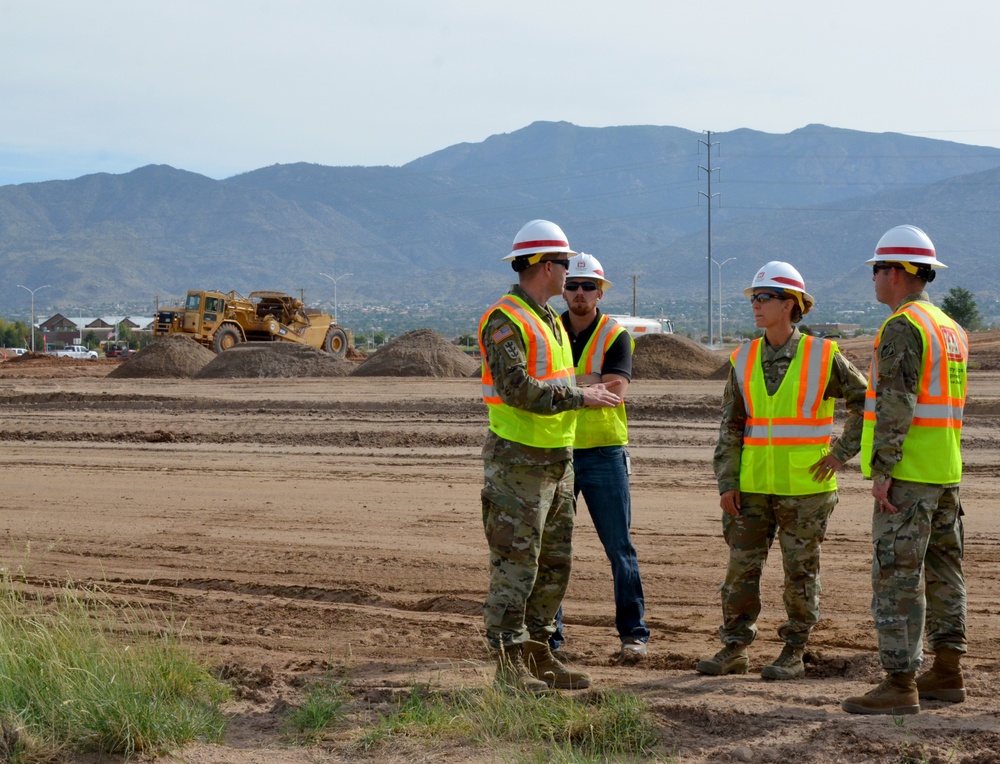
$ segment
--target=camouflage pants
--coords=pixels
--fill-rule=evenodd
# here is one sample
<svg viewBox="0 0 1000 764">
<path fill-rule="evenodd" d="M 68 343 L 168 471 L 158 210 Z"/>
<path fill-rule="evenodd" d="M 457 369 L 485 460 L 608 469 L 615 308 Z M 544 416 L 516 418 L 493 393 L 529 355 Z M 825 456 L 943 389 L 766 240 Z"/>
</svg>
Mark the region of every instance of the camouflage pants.
<svg viewBox="0 0 1000 764">
<path fill-rule="evenodd" d="M 819 621 L 820 579 L 820 546 L 825 537 L 828 520 L 838 500 L 837 491 L 801 496 L 780 496 L 742 492 L 740 516 L 734 517 L 723 513 L 723 533 L 730 550 L 729 562 L 725 581 L 721 587 L 723 622 L 719 632 L 723 643 L 750 644 L 757 635 L 756 622 L 761 609 L 760 578 L 772 543 L 777 536 L 781 548 L 784 573 L 784 603 L 788 619 L 778 628 L 778 634 L 787 644 L 805 647 L 812 627 Z"/>
<path fill-rule="evenodd" d="M 482 493 L 483 524 L 490 551 L 490 586 L 484 609 L 486 636 L 491 647 L 509 646 L 531 639 L 544 642 L 555 632 L 555 617 L 567 589 L 572 561 L 572 537 L 575 507 L 574 492 L 574 474 L 571 459 L 549 465 L 515 465 L 484 459 L 485 483 Z"/>
<path fill-rule="evenodd" d="M 900 510 L 893 514 L 880 512 L 876 503 L 873 516 L 872 611 L 878 636 L 881 665 L 888 671 L 917 671 L 922 659 L 922 636 L 926 626 L 927 639 L 933 651 L 947 647 L 966 652 L 966 592 L 963 572 L 964 538 L 959 488 L 893 480 L 888 500 Z"/>
</svg>

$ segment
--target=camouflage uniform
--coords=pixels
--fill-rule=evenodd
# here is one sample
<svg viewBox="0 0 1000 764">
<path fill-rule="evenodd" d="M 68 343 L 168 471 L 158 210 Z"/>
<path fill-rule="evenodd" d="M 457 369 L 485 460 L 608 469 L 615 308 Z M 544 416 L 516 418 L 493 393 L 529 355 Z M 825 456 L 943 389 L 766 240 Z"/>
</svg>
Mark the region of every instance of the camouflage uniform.
<svg viewBox="0 0 1000 764">
<path fill-rule="evenodd" d="M 958 484 L 938 485 L 893 479 L 888 500 L 900 510 L 896 513 L 881 512 L 876 501 L 873 514 L 872 611 L 879 639 L 880 660 L 889 672 L 915 672 L 922 661 L 922 635 L 926 622 L 927 640 L 935 653 L 944 647 L 966 653 L 966 592 L 962 566 L 964 536 Z M 876 417 L 871 464 L 873 480 L 883 481 L 890 477 L 895 465 L 903 458 L 902 446 L 914 414 L 924 347 L 918 330 L 902 315 L 888 320 L 883 329 L 877 360 Z M 914 301 L 931 302 L 925 291 L 906 296 L 899 307 Z"/>
<path fill-rule="evenodd" d="M 575 509 L 572 448 L 538 448 L 506 440 L 489 431 L 483 448 L 485 483 L 482 493 L 483 524 L 490 549 L 490 588 L 484 607 L 485 629 L 490 646 L 496 649 L 522 643 L 529 639 L 544 643 L 555 630 L 555 616 L 567 589 L 572 559 L 572 535 Z M 482 333 L 485 355 L 497 393 L 505 404 L 539 415 L 554 414 L 583 407 L 583 393 L 578 387 L 552 387 L 530 377 L 520 334 L 505 314 L 497 310 L 489 316 Z M 510 292 L 523 300 L 561 337 L 562 329 L 556 310 L 539 304 L 515 284 Z M 498 345 L 491 339 L 494 335 L 507 337 Z"/>
<path fill-rule="evenodd" d="M 725 644 L 748 645 L 757 635 L 756 621 L 761 609 L 760 577 L 772 543 L 778 536 L 784 567 L 784 601 L 788 620 L 779 627 L 778 634 L 785 643 L 794 647 L 804 647 L 812 628 L 819 620 L 820 570 L 820 546 L 825 536 L 828 520 L 837 502 L 837 491 L 801 496 L 783 496 L 741 492 L 741 510 L 737 518 L 723 513 L 723 535 L 731 551 L 726 578 L 721 588 L 723 615 L 720 637 Z M 713 463 L 720 494 L 740 488 L 740 468 L 747 409 L 736 380 L 735 370 L 731 369 L 723 396 L 721 429 Z M 860 449 L 866 381 L 857 369 L 838 352 L 834 354 L 832 372 L 824 398 L 843 398 L 849 412 L 842 436 L 832 444 L 830 453 L 843 463 L 852 458 Z M 786 345 L 774 348 L 762 341 L 761 363 L 768 395 L 776 393 L 796 353 L 801 334 L 796 327 Z"/>
</svg>

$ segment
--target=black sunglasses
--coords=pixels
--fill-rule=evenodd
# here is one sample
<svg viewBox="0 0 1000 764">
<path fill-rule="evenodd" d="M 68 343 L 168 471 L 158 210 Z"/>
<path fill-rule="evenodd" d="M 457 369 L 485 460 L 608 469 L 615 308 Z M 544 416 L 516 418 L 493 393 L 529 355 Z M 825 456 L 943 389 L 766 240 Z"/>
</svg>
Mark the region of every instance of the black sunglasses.
<svg viewBox="0 0 1000 764">
<path fill-rule="evenodd" d="M 762 292 L 750 296 L 750 304 L 759 303 L 764 304 L 773 299 L 794 299 L 780 295 L 774 293 Z"/>
<path fill-rule="evenodd" d="M 877 276 L 878 272 L 882 270 L 901 269 L 901 266 L 889 264 L 879 263 L 875 263 L 872 267 L 873 272 L 873 276 Z"/>
<path fill-rule="evenodd" d="M 563 288 L 567 291 L 577 291 L 579 288 L 586 292 L 591 292 L 595 291 L 599 288 L 596 283 L 588 281 L 576 281 L 572 282 L 566 282 Z"/>
<path fill-rule="evenodd" d="M 546 262 L 554 264 L 560 265 L 568 271 L 570 263 L 569 259 L 549 259 L 541 262 Z"/>
</svg>

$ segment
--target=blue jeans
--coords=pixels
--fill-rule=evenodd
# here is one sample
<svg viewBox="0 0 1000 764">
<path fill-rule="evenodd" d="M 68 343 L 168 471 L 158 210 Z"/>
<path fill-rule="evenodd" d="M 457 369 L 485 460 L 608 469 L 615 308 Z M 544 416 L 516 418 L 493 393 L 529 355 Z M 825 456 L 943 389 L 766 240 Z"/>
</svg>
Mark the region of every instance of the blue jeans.
<svg viewBox="0 0 1000 764">
<path fill-rule="evenodd" d="M 634 638 L 644 642 L 648 641 L 650 632 L 644 621 L 644 598 L 636 551 L 630 538 L 631 508 L 629 482 L 626 467 L 626 452 L 623 445 L 574 450 L 575 495 L 583 495 L 599 538 L 603 545 L 612 569 L 616 611 L 615 622 L 620 639 Z M 549 639 L 550 648 L 557 649 L 565 640 L 562 628 L 562 608 L 556 616 L 556 632 Z"/>
</svg>

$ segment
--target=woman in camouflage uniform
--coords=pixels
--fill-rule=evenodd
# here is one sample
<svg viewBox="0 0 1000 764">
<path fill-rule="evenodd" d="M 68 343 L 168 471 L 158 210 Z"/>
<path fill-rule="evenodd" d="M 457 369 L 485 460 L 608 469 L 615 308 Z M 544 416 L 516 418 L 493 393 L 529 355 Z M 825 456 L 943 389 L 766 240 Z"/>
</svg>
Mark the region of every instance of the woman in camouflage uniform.
<svg viewBox="0 0 1000 764">
<path fill-rule="evenodd" d="M 724 394 L 722 424 L 713 464 L 721 497 L 723 533 L 730 550 L 728 570 L 721 589 L 723 620 L 719 633 L 724 646 L 715 656 L 698 662 L 696 671 L 714 676 L 748 671 L 748 646 L 757 634 L 756 622 L 761 609 L 760 577 L 772 543 L 778 537 L 784 566 L 784 601 L 788 618 L 777 631 L 785 645 L 779 657 L 760 672 L 763 679 L 796 679 L 804 676 L 803 654 L 811 629 L 819 620 L 820 546 L 837 499 L 835 472 L 860 449 L 866 383 L 862 375 L 840 352 L 834 341 L 803 335 L 795 325 L 815 304 L 797 270 L 787 263 L 772 260 L 760 270 L 744 294 L 750 298 L 755 321 L 763 336 L 735 350 L 731 358 L 732 366 Z M 843 434 L 831 447 L 834 401 L 843 398 L 849 411 Z"/>
</svg>

